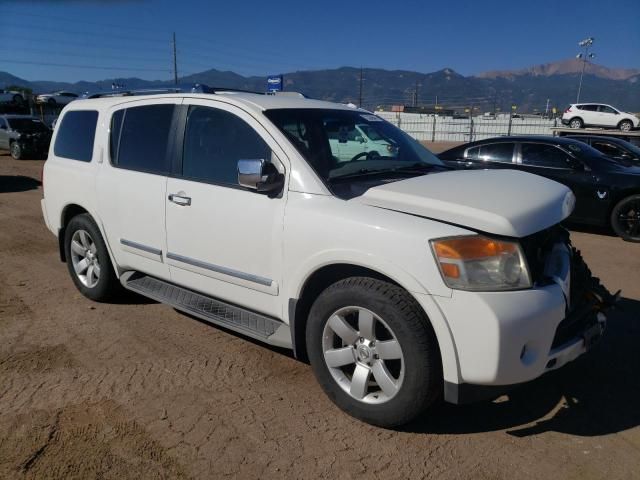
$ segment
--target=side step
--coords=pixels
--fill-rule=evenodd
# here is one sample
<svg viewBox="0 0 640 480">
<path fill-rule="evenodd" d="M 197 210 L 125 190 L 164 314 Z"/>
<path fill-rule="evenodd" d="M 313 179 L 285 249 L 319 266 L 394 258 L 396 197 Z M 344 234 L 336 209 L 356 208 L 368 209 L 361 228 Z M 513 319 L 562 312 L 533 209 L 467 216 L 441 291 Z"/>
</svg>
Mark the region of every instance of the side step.
<svg viewBox="0 0 640 480">
<path fill-rule="evenodd" d="M 282 321 L 232 305 L 210 297 L 156 278 L 137 272 L 125 272 L 120 279 L 124 287 L 139 294 L 169 305 L 179 310 L 204 320 L 221 326 L 275 346 L 292 349 L 292 342 L 289 326 Z"/>
</svg>

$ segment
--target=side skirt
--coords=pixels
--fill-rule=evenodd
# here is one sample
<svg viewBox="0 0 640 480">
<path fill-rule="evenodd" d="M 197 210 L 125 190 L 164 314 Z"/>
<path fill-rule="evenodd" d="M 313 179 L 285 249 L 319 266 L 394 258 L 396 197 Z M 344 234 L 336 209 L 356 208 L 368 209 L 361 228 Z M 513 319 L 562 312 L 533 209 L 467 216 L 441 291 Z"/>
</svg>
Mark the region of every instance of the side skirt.
<svg viewBox="0 0 640 480">
<path fill-rule="evenodd" d="M 130 271 L 123 274 L 120 278 L 122 285 L 126 288 L 137 293 L 209 322 L 229 329 L 274 346 L 291 349 L 292 343 L 290 330 L 288 325 L 281 321 L 210 297 L 139 272 Z"/>
</svg>

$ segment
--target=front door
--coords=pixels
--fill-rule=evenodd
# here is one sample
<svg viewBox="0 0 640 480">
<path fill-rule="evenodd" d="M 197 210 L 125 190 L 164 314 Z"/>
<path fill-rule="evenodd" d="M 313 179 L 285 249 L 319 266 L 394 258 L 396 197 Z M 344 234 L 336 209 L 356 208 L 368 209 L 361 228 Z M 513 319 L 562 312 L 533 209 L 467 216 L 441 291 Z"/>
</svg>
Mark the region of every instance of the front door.
<svg viewBox="0 0 640 480">
<path fill-rule="evenodd" d="M 166 200 L 167 256 L 172 280 L 176 283 L 211 296 L 242 305 L 272 316 L 282 317 L 281 304 L 278 299 L 281 281 L 282 239 L 285 192 L 275 196 L 269 196 L 241 187 L 237 180 L 237 162 L 242 159 L 264 159 L 272 162 L 283 173 L 285 168 L 278 158 L 278 147 L 261 124 L 242 110 L 224 103 L 189 99 L 183 106 L 185 118 L 182 145 L 182 166 L 177 176 L 168 179 Z"/>
<path fill-rule="evenodd" d="M 604 222 L 611 205 L 610 200 L 610 193 L 606 186 L 600 185 L 596 177 L 581 164 L 575 164 L 578 162 L 561 149 L 553 145 L 538 143 L 521 143 L 519 157 L 520 168 L 526 171 L 552 179 L 569 187 L 573 192 L 576 198 L 576 205 L 570 218 L 581 223 L 600 223 Z"/>
</svg>

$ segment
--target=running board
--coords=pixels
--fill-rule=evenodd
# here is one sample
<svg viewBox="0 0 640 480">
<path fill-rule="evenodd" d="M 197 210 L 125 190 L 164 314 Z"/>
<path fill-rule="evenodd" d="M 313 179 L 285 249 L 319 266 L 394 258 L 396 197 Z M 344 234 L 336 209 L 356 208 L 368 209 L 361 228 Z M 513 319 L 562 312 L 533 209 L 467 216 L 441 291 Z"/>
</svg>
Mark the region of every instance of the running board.
<svg viewBox="0 0 640 480">
<path fill-rule="evenodd" d="M 229 304 L 213 298 L 153 277 L 138 272 L 130 271 L 121 275 L 120 280 L 125 288 L 162 303 L 170 305 L 176 309 L 204 320 L 248 336 L 271 345 L 292 349 L 292 342 L 289 326 L 282 321 Z"/>
</svg>

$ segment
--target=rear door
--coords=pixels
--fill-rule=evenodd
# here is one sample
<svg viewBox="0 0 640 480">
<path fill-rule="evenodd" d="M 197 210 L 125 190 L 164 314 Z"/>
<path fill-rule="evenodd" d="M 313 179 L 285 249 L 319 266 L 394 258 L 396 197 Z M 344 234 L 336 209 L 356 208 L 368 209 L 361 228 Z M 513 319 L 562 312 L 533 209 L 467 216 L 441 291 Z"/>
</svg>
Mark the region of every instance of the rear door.
<svg viewBox="0 0 640 480">
<path fill-rule="evenodd" d="M 164 279 L 169 279 L 169 269 L 165 261 L 166 252 L 165 241 L 165 205 L 167 177 L 172 165 L 178 99 L 154 99 L 152 104 L 148 101 L 131 102 L 115 108 L 111 111 L 109 135 L 109 151 L 102 154 L 105 159 L 97 182 L 98 202 L 108 241 L 120 267 L 126 270 L 136 270 Z"/>
<path fill-rule="evenodd" d="M 579 161 L 557 146 L 543 143 L 524 142 L 519 145 L 518 159 L 519 169 L 543 176 L 564 184 L 570 188 L 576 197 L 576 205 L 571 217 L 574 220 L 587 223 L 601 223 L 609 208 L 609 194 L 604 192 L 596 177 Z"/>
<path fill-rule="evenodd" d="M 584 104 L 579 107 L 581 111 L 581 115 L 583 122 L 585 126 L 590 125 L 594 125 L 596 126 L 601 125 L 600 121 L 601 121 L 599 112 L 598 111 L 598 105 L 594 104 Z"/>
</svg>

